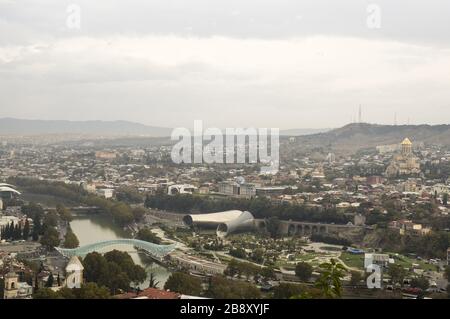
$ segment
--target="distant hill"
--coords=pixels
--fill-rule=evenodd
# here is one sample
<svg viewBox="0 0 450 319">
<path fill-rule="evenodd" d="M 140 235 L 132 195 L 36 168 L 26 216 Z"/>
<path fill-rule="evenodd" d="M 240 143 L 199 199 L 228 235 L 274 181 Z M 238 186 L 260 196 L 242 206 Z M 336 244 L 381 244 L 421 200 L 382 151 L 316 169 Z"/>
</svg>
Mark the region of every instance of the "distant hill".
<svg viewBox="0 0 450 319">
<path fill-rule="evenodd" d="M 77 121 L 55 120 L 29 120 L 10 118 L 0 118 L 0 135 L 34 135 L 57 134 L 73 134 L 111 136 L 118 136 L 141 135 L 159 137 L 166 136 L 170 136 L 172 129 L 168 128 L 148 126 L 143 124 L 125 121 Z"/>
<path fill-rule="evenodd" d="M 331 130 L 327 132 L 297 137 L 296 142 L 304 146 L 321 146 L 336 149 L 354 150 L 358 149 L 375 147 L 379 145 L 386 145 L 400 143 L 405 137 L 409 137 L 414 144 L 420 142 L 444 145 L 450 145 L 450 125 L 382 125 L 362 123 L 353 123 L 340 128 Z"/>
<path fill-rule="evenodd" d="M 450 125 L 382 125 L 362 123 L 353 123 L 340 128 L 330 130 L 324 129 L 303 129 L 283 130 L 279 133 L 284 136 L 296 136 L 296 143 L 299 148 L 320 146 L 336 150 L 354 150 L 399 143 L 406 137 L 410 138 L 413 143 L 423 142 L 450 146 Z M 0 118 L 0 135 L 7 136 L 64 135 L 81 135 L 93 138 L 98 137 L 134 137 L 138 136 L 145 137 L 170 137 L 172 128 L 156 127 L 128 121 L 77 121 L 55 120 L 27 120 L 11 118 Z M 136 143 L 142 143 L 139 139 Z M 123 139 L 124 143 L 129 141 Z"/>
<path fill-rule="evenodd" d="M 308 135 L 313 134 L 326 132 L 331 130 L 329 129 L 289 129 L 287 130 L 282 130 L 280 131 L 280 135 L 285 136 L 297 136 Z"/>
</svg>

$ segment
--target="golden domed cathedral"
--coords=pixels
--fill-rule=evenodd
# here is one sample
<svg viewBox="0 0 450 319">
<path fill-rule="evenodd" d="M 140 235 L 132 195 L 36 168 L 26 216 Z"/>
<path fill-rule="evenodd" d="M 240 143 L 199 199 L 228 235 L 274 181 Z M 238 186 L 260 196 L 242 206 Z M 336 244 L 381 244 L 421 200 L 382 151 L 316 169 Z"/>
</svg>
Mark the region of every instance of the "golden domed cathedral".
<svg viewBox="0 0 450 319">
<path fill-rule="evenodd" d="M 386 170 L 386 176 L 391 177 L 406 175 L 411 175 L 420 174 L 420 163 L 418 158 L 413 154 L 412 147 L 412 143 L 409 138 L 405 138 L 401 144 L 401 152 L 395 155 Z"/>
<path fill-rule="evenodd" d="M 404 155 L 408 155 L 412 154 L 412 142 L 408 139 L 410 138 L 405 138 L 401 144 L 401 148 L 403 156 Z"/>
</svg>

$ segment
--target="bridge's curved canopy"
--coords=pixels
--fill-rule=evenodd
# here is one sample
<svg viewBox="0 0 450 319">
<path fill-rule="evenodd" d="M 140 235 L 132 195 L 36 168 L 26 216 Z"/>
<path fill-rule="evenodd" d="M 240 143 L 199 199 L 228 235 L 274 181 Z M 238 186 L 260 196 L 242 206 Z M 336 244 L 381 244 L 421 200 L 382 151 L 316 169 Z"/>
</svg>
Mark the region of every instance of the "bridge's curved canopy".
<svg viewBox="0 0 450 319">
<path fill-rule="evenodd" d="M 0 187 L 10 187 L 15 189 L 17 187 L 15 186 L 10 184 L 4 183 L 0 183 Z"/>
<path fill-rule="evenodd" d="M 3 192 L 8 193 L 12 193 L 17 195 L 21 195 L 21 193 L 17 191 L 17 190 L 9 186 L 4 186 L 0 185 L 0 192 L 3 193 Z M 2 185 L 6 185 L 8 184 L 4 184 Z"/>
<path fill-rule="evenodd" d="M 56 250 L 64 256 L 69 257 L 76 256 L 83 257 L 92 252 L 104 250 L 106 248 L 115 246 L 120 245 L 130 245 L 146 251 L 151 256 L 158 259 L 162 258 L 171 252 L 176 248 L 176 244 L 166 245 L 160 245 L 136 239 L 116 239 L 114 240 L 104 241 L 91 244 L 71 249 L 56 247 Z"/>
</svg>

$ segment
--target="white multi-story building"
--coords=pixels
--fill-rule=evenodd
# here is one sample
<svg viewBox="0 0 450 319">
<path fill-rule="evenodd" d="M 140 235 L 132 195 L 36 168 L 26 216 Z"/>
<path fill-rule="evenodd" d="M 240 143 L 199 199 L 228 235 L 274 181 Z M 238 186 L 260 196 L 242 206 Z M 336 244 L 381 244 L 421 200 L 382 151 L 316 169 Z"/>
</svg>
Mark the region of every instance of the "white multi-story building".
<svg viewBox="0 0 450 319">
<path fill-rule="evenodd" d="M 99 195 L 107 199 L 112 198 L 114 195 L 114 189 L 106 188 L 102 188 L 104 189 L 98 189 L 97 192 Z"/>
</svg>

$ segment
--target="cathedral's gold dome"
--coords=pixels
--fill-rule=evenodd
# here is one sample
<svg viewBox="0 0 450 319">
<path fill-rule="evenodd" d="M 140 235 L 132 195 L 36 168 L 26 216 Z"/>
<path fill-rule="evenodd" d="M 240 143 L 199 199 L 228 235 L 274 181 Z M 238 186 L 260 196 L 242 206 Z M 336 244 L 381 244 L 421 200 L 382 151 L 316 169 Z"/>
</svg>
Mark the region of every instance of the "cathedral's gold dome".
<svg viewBox="0 0 450 319">
<path fill-rule="evenodd" d="M 412 145 L 412 142 L 408 139 L 410 138 L 405 138 L 401 144 L 402 145 Z"/>
</svg>

